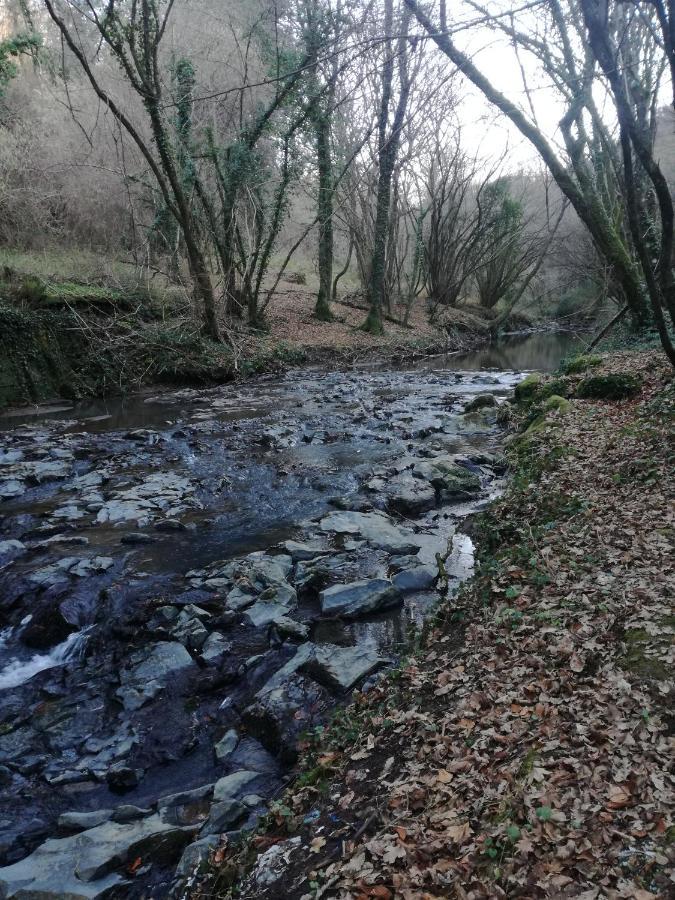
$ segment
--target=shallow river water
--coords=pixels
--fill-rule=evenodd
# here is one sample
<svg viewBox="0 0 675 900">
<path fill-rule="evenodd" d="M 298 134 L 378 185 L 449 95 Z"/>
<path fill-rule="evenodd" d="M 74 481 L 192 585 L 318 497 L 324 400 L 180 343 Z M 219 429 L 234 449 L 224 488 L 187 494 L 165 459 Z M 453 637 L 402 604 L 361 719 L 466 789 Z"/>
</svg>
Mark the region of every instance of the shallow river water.
<svg viewBox="0 0 675 900">
<path fill-rule="evenodd" d="M 252 824 L 285 781 L 301 733 L 316 726 L 354 687 L 364 689 L 404 652 L 412 631 L 439 599 L 439 589 L 451 593 L 472 570 L 473 552 L 461 522 L 501 491 L 504 477 L 497 409 L 527 370 L 551 370 L 580 344 L 573 335 L 550 334 L 508 339 L 472 353 L 437 357 L 400 368 L 363 367 L 342 372 L 303 369 L 234 386 L 160 393 L 15 412 L 0 419 L 0 896 L 32 890 L 45 897 L 170 896 L 218 840 Z M 468 412 L 466 406 L 485 394 L 484 406 Z M 439 555 L 449 578 L 439 584 Z"/>
</svg>

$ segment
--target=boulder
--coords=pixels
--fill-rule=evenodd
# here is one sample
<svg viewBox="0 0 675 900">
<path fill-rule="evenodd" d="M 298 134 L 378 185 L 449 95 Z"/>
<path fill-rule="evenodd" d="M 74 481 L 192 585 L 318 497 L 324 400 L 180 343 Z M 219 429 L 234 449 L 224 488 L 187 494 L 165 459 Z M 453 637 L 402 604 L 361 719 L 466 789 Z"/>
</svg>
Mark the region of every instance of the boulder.
<svg viewBox="0 0 675 900">
<path fill-rule="evenodd" d="M 220 840 L 219 835 L 214 834 L 203 837 L 187 846 L 183 853 L 176 869 L 176 876 L 180 878 L 184 878 L 204 871 L 211 855 L 212 851 L 216 849 Z"/>
<path fill-rule="evenodd" d="M 334 585 L 320 592 L 319 596 L 322 612 L 327 615 L 342 616 L 346 618 L 354 618 L 392 607 L 401 603 L 402 599 L 401 593 L 389 579 L 372 579 L 345 584 Z"/>
<path fill-rule="evenodd" d="M 417 516 L 433 508 L 436 502 L 436 492 L 431 485 L 419 479 L 414 478 L 411 473 L 406 472 L 390 478 L 378 477 L 371 479 L 366 486 L 384 499 L 387 510 L 406 516 Z"/>
<path fill-rule="evenodd" d="M 232 643 L 225 638 L 220 632 L 213 632 L 208 637 L 202 646 L 199 655 L 202 661 L 208 666 L 219 666 L 223 659 L 232 651 Z"/>
<path fill-rule="evenodd" d="M 467 413 L 475 412 L 479 410 L 497 406 L 497 399 L 492 393 L 481 393 L 467 403 L 464 408 L 464 412 Z"/>
<path fill-rule="evenodd" d="M 162 864 L 171 862 L 189 841 L 194 833 L 194 828 L 181 828 L 163 822 L 157 814 L 133 823 L 125 825 L 107 822 L 70 837 L 48 840 L 27 857 L 19 862 L 0 869 L 0 896 L 7 898 L 54 900 L 61 898 L 72 900 L 102 897 L 124 881 L 121 871 L 138 857 Z"/>
<path fill-rule="evenodd" d="M 370 544 L 389 553 L 401 554 L 416 553 L 419 549 L 419 544 L 412 535 L 397 527 L 387 515 L 377 512 L 336 511 L 328 514 L 320 522 L 321 531 L 360 536 Z"/>
<path fill-rule="evenodd" d="M 180 642 L 158 642 L 148 651 L 144 651 L 134 656 L 134 665 L 129 669 L 123 670 L 120 676 L 122 684 L 117 693 L 127 710 L 136 710 L 153 698 L 166 686 L 179 677 L 188 674 L 197 668 L 190 655 Z"/>
<path fill-rule="evenodd" d="M 416 464 L 414 472 L 415 476 L 423 479 L 431 483 L 438 493 L 441 500 L 452 500 L 465 499 L 476 496 L 480 491 L 481 487 L 478 475 L 457 464 L 452 456 L 442 456 Z"/>
<path fill-rule="evenodd" d="M 285 618 L 297 605 L 297 595 L 295 589 L 286 582 L 269 588 L 263 592 L 255 603 L 246 610 L 245 617 L 249 623 L 257 627 L 267 626 L 279 618 Z"/>
<path fill-rule="evenodd" d="M 405 569 L 397 573 L 392 580 L 396 588 L 403 593 L 408 593 L 427 590 L 432 588 L 438 576 L 438 571 L 428 566 L 416 566 L 411 568 Z"/>
<path fill-rule="evenodd" d="M 214 746 L 214 751 L 216 759 L 219 763 L 223 763 L 229 758 L 236 748 L 239 742 L 239 735 L 235 729 L 229 729 L 225 734 Z"/>
<path fill-rule="evenodd" d="M 20 540 L 8 539 L 10 540 L 0 540 L 0 567 L 6 565 L 25 553 L 27 548 Z"/>
<path fill-rule="evenodd" d="M 384 662 L 375 649 L 363 646 L 345 647 L 326 644 L 316 646 L 312 654 L 302 665 L 299 670 L 309 675 L 317 681 L 334 690 L 343 692 L 349 690 L 358 682 L 381 666 Z"/>
<path fill-rule="evenodd" d="M 23 628 L 20 634 L 20 640 L 24 645 L 33 649 L 42 650 L 48 649 L 61 643 L 67 639 L 69 635 L 78 630 L 76 625 L 68 621 L 61 610 L 60 604 L 55 601 L 45 603 L 35 611 L 29 621 Z"/>
<path fill-rule="evenodd" d="M 60 828 L 76 831 L 86 830 L 97 826 L 109 820 L 112 816 L 113 811 L 110 809 L 95 810 L 97 811 L 85 812 L 71 811 L 63 813 L 58 817 L 57 824 Z"/>
<path fill-rule="evenodd" d="M 325 548 L 312 544 L 303 543 L 291 540 L 286 540 L 283 545 L 286 552 L 294 562 L 311 560 L 322 554 L 328 552 Z"/>
</svg>

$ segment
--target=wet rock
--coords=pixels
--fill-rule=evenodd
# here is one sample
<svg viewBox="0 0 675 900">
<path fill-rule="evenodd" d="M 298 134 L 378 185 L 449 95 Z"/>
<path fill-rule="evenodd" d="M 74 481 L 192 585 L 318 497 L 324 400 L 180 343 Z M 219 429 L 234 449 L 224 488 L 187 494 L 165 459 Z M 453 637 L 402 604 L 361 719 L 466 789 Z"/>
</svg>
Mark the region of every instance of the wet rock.
<svg viewBox="0 0 675 900">
<path fill-rule="evenodd" d="M 124 804 L 115 808 L 110 818 L 114 822 L 123 824 L 139 820 L 153 814 L 152 808 L 144 808 L 129 804 Z"/>
<path fill-rule="evenodd" d="M 126 826 L 108 821 L 71 837 L 48 840 L 29 856 L 17 863 L 0 869 L 0 895 L 7 898 L 41 898 L 45 900 L 92 898 L 102 897 L 114 887 L 122 884 L 126 879 L 118 872 L 139 857 L 143 859 L 149 858 L 159 864 L 171 862 L 191 839 L 195 829 L 178 827 L 163 822 L 157 814 Z"/>
<path fill-rule="evenodd" d="M 41 650 L 48 649 L 62 643 L 69 635 L 77 630 L 77 626 L 67 620 L 57 602 L 46 603 L 36 610 L 30 620 L 20 633 L 20 640 L 25 646 Z"/>
<path fill-rule="evenodd" d="M 471 413 L 483 409 L 497 406 L 497 399 L 492 393 L 483 393 L 478 395 L 466 404 L 464 408 L 464 413 Z"/>
<path fill-rule="evenodd" d="M 190 655 L 180 642 L 157 642 L 148 652 L 142 651 L 134 656 L 135 664 L 121 673 L 122 686 L 116 691 L 126 710 L 136 710 L 153 698 L 166 686 L 179 677 L 196 670 L 196 666 Z"/>
<path fill-rule="evenodd" d="M 214 802 L 229 800 L 239 797 L 255 780 L 260 778 L 260 773 L 254 771 L 242 770 L 220 778 L 215 784 L 213 795 Z"/>
<path fill-rule="evenodd" d="M 398 528 L 388 516 L 378 512 L 369 512 L 342 511 L 330 513 L 320 521 L 320 529 L 325 532 L 335 532 L 360 536 L 373 546 L 384 550 L 390 553 L 400 554 L 415 553 L 419 550 L 419 545 L 411 535 Z"/>
<path fill-rule="evenodd" d="M 159 531 L 166 532 L 186 531 L 188 527 L 177 519 L 162 519 L 154 524 L 154 528 Z"/>
<path fill-rule="evenodd" d="M 219 666 L 222 661 L 232 650 L 232 643 L 226 639 L 223 635 L 218 632 L 212 632 L 205 641 L 202 647 L 199 655 L 202 661 L 208 666 Z"/>
<path fill-rule="evenodd" d="M 306 640 L 309 635 L 309 627 L 286 616 L 280 616 L 275 619 L 272 625 L 277 634 L 301 640 Z"/>
<path fill-rule="evenodd" d="M 388 511 L 395 512 L 405 516 L 417 516 L 433 508 L 436 503 L 436 492 L 430 484 L 415 478 L 409 473 L 403 473 L 390 478 L 376 477 L 367 482 L 367 488 L 382 497 Z"/>
<path fill-rule="evenodd" d="M 349 647 L 341 647 L 329 644 L 315 646 L 312 653 L 298 670 L 306 673 L 319 682 L 334 690 L 343 692 L 349 690 L 360 680 L 380 667 L 384 662 L 375 649 L 361 646 Z"/>
<path fill-rule="evenodd" d="M 118 763 L 110 767 L 106 775 L 106 781 L 110 790 L 116 793 L 125 793 L 137 787 L 144 773 L 142 769 L 133 768 L 122 763 Z"/>
<path fill-rule="evenodd" d="M 292 764 L 297 758 L 296 743 L 301 734 L 318 723 L 330 704 L 329 694 L 311 679 L 296 673 L 285 678 L 283 684 L 264 688 L 256 694 L 255 701 L 244 711 L 243 720 L 250 734 L 255 737 L 271 752 L 280 755 L 282 762 Z"/>
<path fill-rule="evenodd" d="M 203 837 L 187 846 L 183 853 L 176 869 L 176 876 L 179 878 L 185 878 L 191 875 L 200 873 L 206 869 L 212 852 L 219 845 L 220 837 L 217 833 Z"/>
<path fill-rule="evenodd" d="M 188 648 L 193 651 L 197 651 L 202 647 L 209 636 L 209 632 L 199 618 L 190 616 L 185 610 L 179 615 L 176 627 L 171 630 L 171 634 L 175 639 Z"/>
<path fill-rule="evenodd" d="M 127 545 L 137 545 L 153 543 L 157 540 L 154 537 L 143 532 L 129 532 L 122 536 L 120 540 L 121 543 Z"/>
<path fill-rule="evenodd" d="M 452 456 L 442 456 L 416 464 L 414 472 L 416 476 L 430 482 L 437 490 L 442 500 L 449 500 L 466 499 L 479 493 L 481 487 L 478 475 L 457 464 Z"/>
<path fill-rule="evenodd" d="M 10 539 L 0 541 L 0 567 L 4 566 L 15 559 L 27 552 L 26 546 L 19 540 Z"/>
<path fill-rule="evenodd" d="M 21 481 L 14 479 L 8 479 L 6 480 L 0 481 L 0 498 L 5 499 L 11 499 L 20 496 L 25 492 L 26 488 L 25 484 Z"/>
<path fill-rule="evenodd" d="M 245 617 L 248 622 L 256 627 L 266 626 L 280 618 L 285 618 L 289 612 L 297 607 L 297 594 L 294 588 L 284 583 L 270 588 L 263 592 L 255 603 L 246 610 Z"/>
<path fill-rule="evenodd" d="M 248 817 L 249 812 L 247 807 L 239 800 L 227 799 L 221 802 L 215 802 L 211 807 L 208 818 L 200 833 L 205 836 L 223 833 L 232 829 L 244 819 Z"/>
<path fill-rule="evenodd" d="M 372 579 L 348 584 L 334 585 L 320 592 L 319 596 L 322 612 L 327 615 L 342 616 L 346 618 L 355 618 L 395 606 L 402 602 L 402 597 L 396 586 L 390 581 L 386 579 Z"/>
<path fill-rule="evenodd" d="M 433 568 L 426 566 L 415 566 L 415 567 L 403 570 L 396 574 L 392 580 L 397 589 L 403 593 L 408 593 L 427 590 L 433 586 L 438 576 L 438 572 Z"/>
<path fill-rule="evenodd" d="M 293 561 L 293 562 L 310 560 L 329 551 L 317 545 L 297 542 L 298 541 L 289 540 L 283 543 L 284 548 Z"/>
<path fill-rule="evenodd" d="M 214 751 L 216 759 L 219 763 L 225 762 L 232 754 L 235 750 L 239 742 L 239 735 L 235 729 L 229 729 L 225 734 L 214 746 Z"/>
<path fill-rule="evenodd" d="M 103 809 L 95 811 L 85 812 L 71 811 L 61 814 L 58 818 L 57 825 L 62 828 L 74 831 L 83 831 L 97 826 L 105 822 L 110 820 L 113 812 L 111 809 Z"/>
</svg>

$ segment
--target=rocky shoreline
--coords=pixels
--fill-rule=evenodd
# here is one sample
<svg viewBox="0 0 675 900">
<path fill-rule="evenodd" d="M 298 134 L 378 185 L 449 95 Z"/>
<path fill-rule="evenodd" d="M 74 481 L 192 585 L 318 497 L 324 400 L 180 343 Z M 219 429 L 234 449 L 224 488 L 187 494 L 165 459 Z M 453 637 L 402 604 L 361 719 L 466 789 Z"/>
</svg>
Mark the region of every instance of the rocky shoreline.
<svg viewBox="0 0 675 900">
<path fill-rule="evenodd" d="M 471 542 L 460 533 L 461 521 L 498 492 L 503 469 L 497 411 L 518 375 L 422 373 L 301 374 L 239 390 L 185 391 L 144 399 L 143 427 L 111 427 L 125 418 L 55 419 L 6 431 L 0 462 L 0 590 L 0 776 L 4 796 L 0 818 L 0 896 L 85 897 L 179 895 L 214 848 L 251 828 L 285 784 L 298 754 L 298 743 L 356 688 L 366 692 L 406 648 L 408 628 L 419 625 L 443 593 L 451 592 L 471 570 Z"/>
</svg>

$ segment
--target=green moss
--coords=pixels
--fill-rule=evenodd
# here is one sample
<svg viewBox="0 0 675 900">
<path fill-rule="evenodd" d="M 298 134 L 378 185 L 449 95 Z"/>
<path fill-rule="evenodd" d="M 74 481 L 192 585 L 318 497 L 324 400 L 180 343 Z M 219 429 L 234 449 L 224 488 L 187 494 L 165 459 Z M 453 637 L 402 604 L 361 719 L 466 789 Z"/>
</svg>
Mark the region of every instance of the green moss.
<svg viewBox="0 0 675 900">
<path fill-rule="evenodd" d="M 515 387 L 514 394 L 516 402 L 521 403 L 531 402 L 536 396 L 541 385 L 542 379 L 538 374 L 533 373 L 529 375 Z"/>
<path fill-rule="evenodd" d="M 545 412 L 557 411 L 563 413 L 567 412 L 570 408 L 570 402 L 563 397 L 555 394 L 549 397 L 543 404 L 543 408 Z"/>
<path fill-rule="evenodd" d="M 578 374 L 586 371 L 590 368 L 594 368 L 601 364 L 602 360 L 601 356 L 585 355 L 581 355 L 564 362 L 561 367 L 564 374 Z"/>
<path fill-rule="evenodd" d="M 593 399 L 616 400 L 624 399 L 635 395 L 640 387 L 640 381 L 633 375 L 626 373 L 617 373 L 613 374 L 590 376 L 582 381 L 577 388 L 576 396 L 582 399 Z"/>
</svg>

